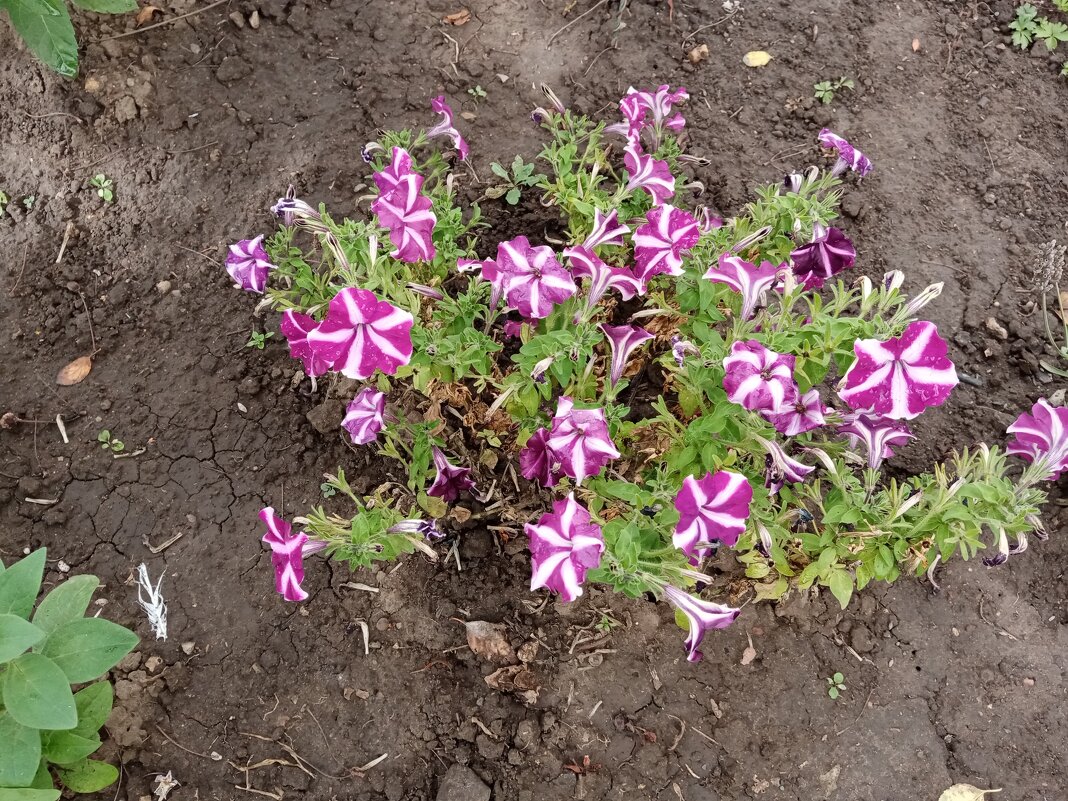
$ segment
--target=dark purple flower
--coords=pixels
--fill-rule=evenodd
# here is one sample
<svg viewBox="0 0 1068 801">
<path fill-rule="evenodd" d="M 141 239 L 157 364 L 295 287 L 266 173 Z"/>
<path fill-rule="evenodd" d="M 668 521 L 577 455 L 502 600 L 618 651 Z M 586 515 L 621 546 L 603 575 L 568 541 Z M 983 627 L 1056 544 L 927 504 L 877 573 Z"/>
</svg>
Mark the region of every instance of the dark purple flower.
<svg viewBox="0 0 1068 801">
<path fill-rule="evenodd" d="M 354 444 L 362 445 L 375 441 L 385 424 L 385 408 L 386 394 L 370 386 L 360 391 L 348 405 L 342 426 L 349 433 Z"/>
<path fill-rule="evenodd" d="M 310 316 L 293 310 L 287 310 L 282 313 L 280 328 L 281 332 L 286 336 L 289 344 L 291 356 L 301 360 L 306 375 L 313 377 L 324 374 L 332 367 L 332 363 L 322 358 L 308 341 L 308 334 L 318 327 L 318 323 Z"/>
<path fill-rule="evenodd" d="M 432 261 L 436 252 L 432 240 L 432 235 L 436 222 L 431 200 L 421 193 L 424 178 L 414 172 L 402 177 L 394 188 L 379 196 L 371 205 L 371 209 L 378 217 L 381 224 L 389 230 L 390 238 L 395 248 L 391 256 L 405 262 Z"/>
<path fill-rule="evenodd" d="M 412 159 L 407 151 L 399 147 L 393 147 L 391 153 L 391 163 L 382 170 L 374 173 L 373 177 L 380 194 L 385 195 L 397 187 L 404 178 L 413 174 Z"/>
<path fill-rule="evenodd" d="M 434 520 L 406 519 L 398 522 L 388 529 L 388 533 L 396 534 L 400 533 L 405 534 L 418 534 L 431 541 L 436 541 L 441 539 L 446 535 L 440 528 Z"/>
<path fill-rule="evenodd" d="M 584 245 L 567 249 L 563 253 L 570 261 L 571 273 L 574 277 L 588 279 L 586 305 L 587 309 L 593 309 L 611 287 L 616 289 L 624 300 L 628 300 L 643 291 L 643 286 L 630 269 L 619 267 L 613 267 L 605 263 Z"/>
<path fill-rule="evenodd" d="M 617 210 L 613 209 L 605 216 L 599 209 L 595 209 L 593 229 L 580 246 L 590 252 L 600 245 L 623 246 L 625 242 L 624 236 L 632 230 L 627 226 L 618 222 L 618 215 Z"/>
<path fill-rule="evenodd" d="M 686 211 L 665 204 L 653 208 L 646 215 L 647 222 L 636 229 L 633 240 L 636 265 L 635 274 L 644 286 L 656 275 L 665 274 L 676 276 L 682 275 L 683 254 L 696 244 L 700 236 L 697 221 Z"/>
<path fill-rule="evenodd" d="M 435 127 L 427 131 L 427 138 L 445 137 L 451 140 L 459 155 L 461 161 L 466 160 L 469 152 L 468 145 L 454 125 L 454 113 L 442 94 L 431 101 L 433 111 L 442 115 L 442 121 Z"/>
<path fill-rule="evenodd" d="M 873 470 L 878 470 L 883 460 L 894 455 L 893 447 L 905 444 L 914 437 L 905 422 L 890 419 L 881 415 L 858 412 L 846 416 L 845 422 L 838 427 L 839 432 L 848 436 L 852 447 L 856 448 L 859 444 L 863 444 L 867 452 L 867 466 Z"/>
<path fill-rule="evenodd" d="M 681 516 L 672 538 L 675 546 L 694 559 L 699 560 L 706 555 L 713 540 L 718 540 L 728 547 L 733 547 L 745 529 L 753 493 L 751 485 L 743 475 L 725 470 L 714 473 L 708 472 L 703 479 L 687 476 L 673 503 Z"/>
<path fill-rule="evenodd" d="M 856 252 L 851 242 L 842 231 L 834 227 L 826 228 L 817 223 L 814 228 L 812 241 L 795 249 L 791 254 L 793 265 L 793 271 L 799 282 L 807 289 L 819 289 L 826 280 L 853 266 L 855 262 Z"/>
<path fill-rule="evenodd" d="M 387 374 L 393 375 L 399 366 L 406 365 L 412 356 L 413 349 L 410 331 L 414 321 L 411 314 L 377 298 L 371 291 L 349 287 L 341 290 L 330 302 L 326 317 L 317 328 L 307 333 L 307 339 L 316 357 L 332 365 L 333 369 L 350 378 L 361 380 L 368 378 L 378 369 Z"/>
<path fill-rule="evenodd" d="M 767 452 L 765 467 L 765 485 L 774 495 L 785 483 L 797 483 L 802 481 L 816 468 L 804 464 L 786 454 L 785 450 L 777 442 L 769 441 L 761 437 L 755 437 Z"/>
<path fill-rule="evenodd" d="M 546 588 L 559 594 L 564 602 L 572 602 L 583 593 L 582 585 L 588 570 L 598 567 L 605 547 L 602 531 L 591 519 L 588 511 L 576 501 L 572 492 L 567 498 L 554 502 L 552 514 L 544 514 L 536 525 L 526 524 L 524 528 L 528 537 L 532 560 L 531 589 Z"/>
<path fill-rule="evenodd" d="M 610 326 L 602 323 L 599 327 L 609 341 L 612 355 L 609 374 L 610 385 L 614 388 L 619 382 L 631 354 L 637 347 L 654 338 L 652 334 L 640 327 L 632 325 Z"/>
<path fill-rule="evenodd" d="M 715 283 L 722 283 L 729 286 L 741 295 L 742 301 L 739 317 L 743 320 L 748 320 L 762 303 L 766 293 L 776 281 L 781 268 L 765 261 L 758 267 L 740 257 L 725 253 L 720 255 L 718 265 L 710 267 L 703 277 Z"/>
<path fill-rule="evenodd" d="M 750 410 L 773 412 L 782 411 L 785 406 L 793 404 L 798 398 L 798 389 L 793 377 L 796 358 L 791 354 L 780 354 L 768 349 L 756 340 L 733 342 L 730 355 L 723 360 L 725 371 L 723 385 L 730 401 Z"/>
<path fill-rule="evenodd" d="M 671 339 L 673 357 L 680 369 L 684 364 L 686 355 L 700 355 L 700 351 L 691 341 L 680 339 L 682 338 L 676 335 Z"/>
<path fill-rule="evenodd" d="M 261 235 L 249 240 L 244 240 L 229 246 L 225 264 L 226 270 L 235 283 L 236 287 L 251 292 L 262 294 L 265 290 L 269 271 L 276 268 L 270 261 L 262 244 L 264 237 Z"/>
<path fill-rule="evenodd" d="M 826 423 L 825 413 L 827 409 L 821 401 L 818 389 L 812 388 L 805 395 L 801 396 L 791 405 L 786 405 L 780 412 L 762 412 L 762 416 L 771 423 L 779 433 L 788 436 L 794 436 L 818 428 Z"/>
<path fill-rule="evenodd" d="M 1032 407 L 1031 414 L 1024 413 L 1006 430 L 1015 437 L 1008 445 L 1006 452 L 1036 464 L 1044 480 L 1056 480 L 1068 466 L 1068 408 L 1051 406 L 1046 399 L 1040 398 Z"/>
<path fill-rule="evenodd" d="M 262 537 L 262 541 L 270 546 L 272 553 L 272 562 L 275 572 L 276 590 L 286 601 L 304 601 L 308 596 L 301 586 L 304 578 L 303 558 L 326 547 L 326 542 L 311 540 L 305 533 L 293 534 L 291 524 L 276 515 L 275 511 L 271 506 L 260 510 L 259 516 L 267 528 L 267 533 Z"/>
<path fill-rule="evenodd" d="M 663 592 L 666 600 L 684 614 L 688 622 L 689 632 L 685 642 L 688 652 L 688 661 L 695 662 L 700 661 L 703 655 L 699 647 L 707 630 L 722 629 L 732 624 L 740 613 L 740 609 L 705 601 L 671 585 L 664 585 Z"/>
<path fill-rule="evenodd" d="M 546 246 L 532 247 L 526 236 L 521 236 L 499 244 L 496 267 L 504 276 L 505 295 L 508 304 L 526 318 L 540 319 L 547 317 L 556 305 L 563 302 L 575 294 L 577 288 L 571 276 L 558 262 L 551 248 Z"/>
<path fill-rule="evenodd" d="M 538 482 L 542 487 L 554 487 L 564 475 L 558 458 L 549 445 L 550 431 L 545 428 L 540 428 L 530 436 L 519 455 L 521 474 L 529 480 Z"/>
<path fill-rule="evenodd" d="M 603 409 L 575 409 L 571 397 L 563 396 L 558 401 L 556 413 L 552 420 L 551 434 L 547 444 L 560 461 L 563 472 L 579 484 L 587 477 L 599 474 L 606 463 L 621 456 L 611 439 Z"/>
<path fill-rule="evenodd" d="M 825 147 L 837 151 L 838 159 L 832 171 L 833 175 L 840 175 L 847 169 L 851 169 L 863 177 L 870 173 L 873 167 L 872 162 L 858 149 L 851 145 L 848 141 L 834 133 L 825 127 L 819 134 L 819 143 Z"/>
<path fill-rule="evenodd" d="M 440 497 L 447 502 L 453 502 L 458 498 L 461 492 L 474 489 L 475 484 L 471 476 L 472 472 L 471 468 L 463 468 L 452 465 L 442 451 L 438 447 L 433 447 L 433 459 L 437 472 L 434 480 L 426 495 Z"/>
</svg>

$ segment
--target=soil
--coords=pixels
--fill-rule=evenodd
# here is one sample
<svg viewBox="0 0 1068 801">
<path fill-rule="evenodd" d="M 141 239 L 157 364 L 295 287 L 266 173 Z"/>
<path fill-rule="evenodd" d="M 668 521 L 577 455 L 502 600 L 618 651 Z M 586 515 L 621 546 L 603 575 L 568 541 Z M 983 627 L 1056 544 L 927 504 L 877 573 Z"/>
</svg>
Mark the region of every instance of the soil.
<svg viewBox="0 0 1068 801">
<path fill-rule="evenodd" d="M 256 300 L 231 289 L 219 264 L 227 243 L 273 227 L 267 208 L 293 182 L 303 198 L 352 215 L 366 175 L 358 151 L 380 128 L 430 123 L 428 98 L 442 92 L 474 119 L 461 121 L 474 155 L 466 189 L 474 197 L 491 161 L 536 154 L 540 135 L 527 120 L 544 81 L 578 110 L 610 116 L 628 84 L 688 86 L 688 149 L 712 162 L 696 170 L 708 203 L 728 214 L 744 205 L 755 187 L 816 160 L 815 135 L 824 124 L 846 134 L 875 160 L 876 171 L 844 199 L 845 223 L 869 275 L 902 268 L 912 290 L 944 280 L 944 294 L 929 308 L 962 372 L 975 379 L 919 423 L 920 438 L 894 464 L 905 473 L 982 438 L 996 444 L 1018 411 L 1063 387 L 1037 364 L 1048 358 L 1031 281 L 1035 247 L 1064 233 L 1068 194 L 1068 89 L 1046 54 L 1005 47 L 1012 2 L 749 1 L 735 13 L 704 1 L 630 0 L 613 40 L 618 4 L 537 0 L 326 1 L 236 0 L 168 26 L 113 40 L 134 22 L 75 13 L 84 56 L 81 77 L 69 83 L 41 69 L 0 23 L 0 187 L 15 199 L 1 219 L 0 313 L 6 325 L 0 407 L 30 421 L 0 432 L 0 551 L 7 562 L 29 547 L 48 546 L 53 583 L 65 567 L 102 576 L 104 614 L 141 632 L 143 645 L 116 671 L 118 702 L 103 755 L 123 764 L 122 784 L 98 797 L 141 799 L 168 770 L 181 783 L 170 799 L 290 798 L 413 801 L 600 799 L 931 801 L 955 781 L 1002 789 L 1005 801 L 1060 801 L 1066 797 L 1068 590 L 1064 508 L 1052 502 L 1044 518 L 1053 536 L 995 570 L 958 560 L 940 570 L 941 593 L 913 578 L 868 588 L 844 613 L 825 595 L 747 607 L 735 626 L 706 639 L 705 661 L 689 665 L 668 608 L 591 591 L 575 605 L 544 604 L 526 591 L 529 560 L 515 540 L 506 548 L 486 529 L 461 534 L 458 566 L 410 558 L 394 571 L 354 574 L 316 559 L 309 562 L 306 605 L 287 605 L 274 594 L 256 512 L 268 502 L 292 514 L 320 501 L 320 475 L 342 464 L 362 490 L 383 480 L 382 467 L 312 425 L 330 412 L 291 383 L 296 367 L 276 335 L 262 351 L 245 347 Z M 536 700 L 486 685 L 496 667 L 467 650 L 460 617 L 505 623 L 514 645 L 538 643 L 528 682 L 540 686 Z M 170 610 L 170 639 L 154 641 L 137 606 L 131 576 L 141 561 L 160 574 Z M 54 385 L 57 370 L 95 347 L 91 376 L 73 388 Z M 811 99 L 816 80 L 855 77 L 857 86 L 824 106 Z M 486 210 L 506 227 L 546 225 L 545 217 L 517 221 L 499 200 Z M 96 197 L 87 180 L 100 171 L 114 180 L 114 204 Z M 103 428 L 125 443 L 123 458 L 113 458 L 96 440 Z M 743 67 L 741 55 L 758 48 L 775 56 L 762 70 Z M 166 19 L 195 10 L 192 0 L 161 3 Z M 843 672 L 848 690 L 833 702 L 825 678 Z M 441 20 L 466 5 L 473 19 L 460 27 Z M 620 622 L 605 638 L 593 626 L 606 614 Z M 686 53 L 701 43 L 710 54 L 694 66 Z M 757 656 L 741 665 L 749 637 Z M 62 414 L 70 444 L 52 421 Z"/>
</svg>

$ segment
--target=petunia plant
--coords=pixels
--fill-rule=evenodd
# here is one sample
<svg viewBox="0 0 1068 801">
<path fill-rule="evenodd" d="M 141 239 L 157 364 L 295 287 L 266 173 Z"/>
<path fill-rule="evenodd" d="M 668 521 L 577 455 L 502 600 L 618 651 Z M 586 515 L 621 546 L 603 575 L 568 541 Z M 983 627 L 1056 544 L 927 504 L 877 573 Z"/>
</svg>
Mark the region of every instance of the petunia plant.
<svg viewBox="0 0 1068 801">
<path fill-rule="evenodd" d="M 417 551 L 435 559 L 435 542 L 457 535 L 478 504 L 507 531 L 526 534 L 531 556 L 531 587 L 573 602 L 594 582 L 635 597 L 648 594 L 673 606 L 692 661 L 700 658 L 702 637 L 733 622 L 745 595 L 774 600 L 792 591 L 825 587 L 845 606 L 855 590 L 908 573 L 932 575 L 941 560 L 988 551 L 987 564 L 1001 563 L 1043 530 L 1038 516 L 1046 483 L 1068 467 L 1068 412 L 1040 401 L 1009 430 L 1015 438 L 1007 452 L 981 444 L 904 481 L 886 474 L 886 461 L 915 438 L 910 421 L 947 401 L 958 381 L 948 344 L 933 324 L 917 316 L 942 290 L 937 283 L 908 298 L 900 271 L 872 280 L 855 266 L 864 261 L 847 232 L 835 225 L 842 181 L 859 181 L 873 171 L 872 161 L 847 139 L 825 129 L 817 136 L 826 160 L 757 191 L 755 200 L 732 216 L 688 203 L 702 158 L 683 151 L 685 90 L 662 86 L 652 91 L 630 90 L 619 103 L 620 120 L 598 121 L 573 113 L 549 90 L 550 108 L 536 108 L 531 119 L 546 135 L 536 179 L 546 226 L 506 237 L 486 228 L 477 206 L 463 207 L 458 188 L 470 178 L 454 168 L 470 152 L 444 97 L 430 103 L 441 122 L 430 129 L 387 132 L 361 150 L 370 171 L 364 216 L 340 220 L 287 192 L 273 208 L 281 230 L 233 245 L 226 268 L 240 288 L 263 294 L 312 393 L 329 384 L 352 394 L 338 436 L 396 462 L 393 480 L 366 498 L 354 492 L 340 469 L 326 483 L 349 511 L 317 509 L 288 523 L 268 507 L 262 513 L 279 591 L 288 601 L 306 599 L 304 558 L 318 552 L 358 568 Z M 747 578 L 725 590 L 711 577 L 711 564 L 731 552 Z"/>
</svg>

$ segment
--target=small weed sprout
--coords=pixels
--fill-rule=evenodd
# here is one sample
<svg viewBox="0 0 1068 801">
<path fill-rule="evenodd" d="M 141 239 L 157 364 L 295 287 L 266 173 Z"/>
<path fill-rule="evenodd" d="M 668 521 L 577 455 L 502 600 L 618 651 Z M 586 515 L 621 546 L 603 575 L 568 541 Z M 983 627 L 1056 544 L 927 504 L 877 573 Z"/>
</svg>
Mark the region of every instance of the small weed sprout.
<svg viewBox="0 0 1068 801">
<path fill-rule="evenodd" d="M 1065 13 L 1068 13 L 1068 0 L 1053 0 L 1054 6 L 1059 10 Z"/>
<path fill-rule="evenodd" d="M 1047 18 L 1041 18 L 1035 31 L 1035 38 L 1044 43 L 1048 51 L 1053 52 L 1061 42 L 1068 42 L 1068 26 L 1063 23 L 1051 21 Z"/>
<path fill-rule="evenodd" d="M 36 195 L 26 195 L 21 201 L 23 206 L 27 212 L 32 211 L 33 208 L 36 202 Z"/>
<path fill-rule="evenodd" d="M 334 485 L 328 482 L 324 482 L 320 484 L 320 490 L 323 497 L 328 499 L 336 495 L 338 491 Z"/>
<path fill-rule="evenodd" d="M 111 203 L 114 199 L 113 187 L 115 183 L 104 174 L 100 173 L 93 176 L 89 183 L 92 188 L 96 189 L 96 194 L 106 202 Z"/>
<path fill-rule="evenodd" d="M 4 191 L 0 190 L 0 217 L 2 217 L 6 208 L 10 201 L 9 197 Z"/>
<path fill-rule="evenodd" d="M 819 100 L 824 104 L 830 104 L 834 99 L 837 92 L 848 89 L 853 90 L 855 86 L 854 82 L 851 78 L 845 77 L 841 77 L 836 81 L 824 80 L 814 85 L 814 97 Z"/>
<path fill-rule="evenodd" d="M 163 578 L 162 572 L 154 586 L 151 580 L 146 566 L 143 562 L 138 569 L 138 603 L 144 611 L 148 619 L 149 624 L 158 640 L 167 640 L 167 608 L 160 590 Z"/>
<path fill-rule="evenodd" d="M 491 169 L 495 175 L 502 179 L 502 183 L 488 189 L 485 194 L 486 198 L 495 199 L 503 197 L 509 205 L 514 206 L 518 204 L 521 196 L 522 189 L 535 186 L 547 178 L 544 174 L 534 174 L 535 165 L 531 163 L 525 163 L 521 156 L 517 155 L 511 165 L 511 170 L 496 162 L 491 163 Z"/>
<path fill-rule="evenodd" d="M 1035 288 L 1041 299 L 1042 317 L 1049 342 L 1058 352 L 1062 359 L 1068 360 L 1068 314 L 1060 288 L 1060 282 L 1064 272 L 1068 246 L 1061 245 L 1054 239 L 1040 246 L 1038 266 L 1035 271 Z M 1050 324 L 1050 313 L 1047 306 L 1047 295 L 1052 292 L 1056 300 L 1055 313 L 1061 323 L 1061 342 L 1057 341 Z M 1041 366 L 1052 374 L 1062 377 L 1068 377 L 1068 371 L 1040 360 Z"/>
<path fill-rule="evenodd" d="M 97 437 L 97 441 L 101 443 L 101 447 L 105 450 L 109 450 L 115 454 L 123 453 L 125 446 L 121 440 L 113 437 L 110 431 L 105 429 L 100 432 Z"/>
<path fill-rule="evenodd" d="M 847 689 L 844 683 L 844 675 L 840 672 L 835 672 L 831 677 L 827 677 L 826 681 L 828 685 L 827 690 L 828 696 L 833 700 L 838 699 L 841 693 Z"/>
<path fill-rule="evenodd" d="M 1068 61 L 1065 61 L 1061 68 L 1060 73 L 1061 77 L 1068 77 Z"/>
<path fill-rule="evenodd" d="M 246 342 L 245 347 L 263 350 L 267 340 L 274 337 L 274 332 L 268 332 L 264 333 L 253 330 L 250 334 L 249 340 Z"/>
<path fill-rule="evenodd" d="M 479 85 L 477 85 L 468 89 L 467 93 L 473 97 L 477 102 L 487 98 L 487 92 Z"/>
<path fill-rule="evenodd" d="M 1020 49 L 1028 49 L 1034 40 L 1037 27 L 1036 19 L 1038 10 L 1033 5 L 1026 3 L 1019 6 L 1016 10 L 1016 16 L 1009 26 L 1012 31 L 1012 43 Z"/>
</svg>

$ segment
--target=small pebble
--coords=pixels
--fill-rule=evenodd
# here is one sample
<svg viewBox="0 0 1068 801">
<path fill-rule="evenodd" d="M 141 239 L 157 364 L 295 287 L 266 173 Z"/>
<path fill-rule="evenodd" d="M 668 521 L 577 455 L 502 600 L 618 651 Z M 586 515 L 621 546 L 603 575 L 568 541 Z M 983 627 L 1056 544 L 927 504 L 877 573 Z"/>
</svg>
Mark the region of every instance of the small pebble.
<svg viewBox="0 0 1068 801">
<path fill-rule="evenodd" d="M 1035 679 L 1030 677 L 1025 677 L 1022 682 L 1024 686 L 1030 687 L 1035 685 Z"/>
<path fill-rule="evenodd" d="M 180 647 L 184 654 L 191 655 L 194 651 L 196 646 L 194 641 L 188 641 L 182 643 Z"/>
</svg>

